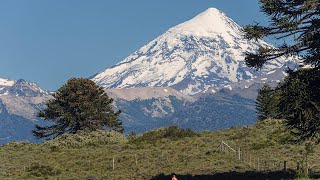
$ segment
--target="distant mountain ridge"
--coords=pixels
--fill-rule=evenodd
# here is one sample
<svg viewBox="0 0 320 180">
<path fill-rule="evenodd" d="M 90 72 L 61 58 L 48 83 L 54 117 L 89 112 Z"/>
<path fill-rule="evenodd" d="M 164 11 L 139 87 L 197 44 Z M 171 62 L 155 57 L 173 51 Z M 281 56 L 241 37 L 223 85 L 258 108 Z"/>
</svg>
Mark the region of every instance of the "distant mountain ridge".
<svg viewBox="0 0 320 180">
<path fill-rule="evenodd" d="M 34 127 L 36 123 L 43 124 L 44 122 L 36 117 L 39 111 L 44 108 L 45 104 L 48 100 L 52 98 L 49 92 L 40 88 L 37 84 L 21 79 L 17 80 L 7 79 L 0 78 L 0 144 L 2 144 L 13 141 L 29 141 L 36 142 L 40 141 L 33 137 L 31 132 Z"/>
<path fill-rule="evenodd" d="M 14 80 L 0 78 L 0 96 L 2 95 L 21 96 L 44 96 L 49 95 L 49 92 L 40 88 L 37 84 L 26 81 L 24 79 Z"/>
<path fill-rule="evenodd" d="M 279 58 L 266 64 L 261 71 L 256 71 L 246 66 L 244 52 L 254 52 L 260 47 L 272 46 L 261 40 L 257 41 L 250 41 L 244 38 L 242 28 L 224 13 L 214 8 L 209 9 L 190 20 L 172 28 L 116 65 L 107 69 L 96 75 L 92 78 L 96 83 L 106 88 L 127 88 L 150 87 L 171 87 L 187 95 L 193 95 L 197 93 L 206 91 L 211 88 L 227 85 L 245 80 L 250 80 L 273 72 L 277 69 L 285 70 L 288 62 L 285 58 Z M 277 78 L 281 80 L 283 76 Z"/>
<path fill-rule="evenodd" d="M 197 96 L 189 96 L 169 87 L 147 87 L 143 88 L 115 89 L 106 89 L 107 94 L 111 97 L 115 99 L 114 104 L 115 108 L 122 110 L 120 118 L 124 125 L 127 134 L 132 131 L 142 133 L 149 130 L 165 126 L 176 125 L 191 128 L 198 131 L 205 130 L 214 130 L 242 124 L 252 124 L 255 120 L 254 105 L 254 101 L 219 92 L 215 94 L 210 93 Z M 39 140 L 32 136 L 31 132 L 35 124 L 45 124 L 45 122 L 37 117 L 37 113 L 45 107 L 46 102 L 53 97 L 46 93 L 41 93 L 47 91 L 42 90 L 37 93 L 26 93 L 31 90 L 27 88 L 23 88 L 19 95 L 14 91 L 7 91 L 12 93 L 0 95 L 0 144 L 7 143 L 13 141 L 25 141 L 38 142 Z M 16 81 L 14 79 L 8 87 L 19 87 L 13 84 L 34 84 L 26 81 Z M 238 119 L 239 116 L 248 113 L 252 115 L 244 119 Z M 234 109 L 234 113 L 226 113 L 226 110 L 230 107 Z M 226 122 L 224 118 L 228 119 Z"/>
</svg>

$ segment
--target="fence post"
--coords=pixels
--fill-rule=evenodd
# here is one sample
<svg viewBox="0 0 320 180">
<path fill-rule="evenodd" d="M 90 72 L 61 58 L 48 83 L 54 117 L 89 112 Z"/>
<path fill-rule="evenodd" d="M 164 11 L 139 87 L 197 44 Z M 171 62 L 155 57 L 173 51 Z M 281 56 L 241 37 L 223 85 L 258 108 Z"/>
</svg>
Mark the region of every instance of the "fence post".
<svg viewBox="0 0 320 180">
<path fill-rule="evenodd" d="M 249 156 L 249 163 L 251 167 L 251 153 Z"/>
<path fill-rule="evenodd" d="M 258 172 L 260 169 L 260 161 L 258 157 L 258 161 L 256 162 L 258 162 L 257 167 L 258 165 Z"/>
<path fill-rule="evenodd" d="M 287 162 L 285 161 L 284 161 L 283 174 L 286 175 L 286 171 L 287 167 L 286 166 Z"/>
<path fill-rule="evenodd" d="M 222 140 L 222 152 L 225 153 L 225 149 L 226 149 L 224 144 Z"/>
<path fill-rule="evenodd" d="M 224 146 L 222 140 L 221 143 L 221 152 L 224 153 Z"/>
<path fill-rule="evenodd" d="M 115 158 L 113 156 L 113 171 L 115 168 Z"/>
<path fill-rule="evenodd" d="M 238 151 L 238 160 L 241 161 L 241 151 L 239 146 Z"/>
</svg>

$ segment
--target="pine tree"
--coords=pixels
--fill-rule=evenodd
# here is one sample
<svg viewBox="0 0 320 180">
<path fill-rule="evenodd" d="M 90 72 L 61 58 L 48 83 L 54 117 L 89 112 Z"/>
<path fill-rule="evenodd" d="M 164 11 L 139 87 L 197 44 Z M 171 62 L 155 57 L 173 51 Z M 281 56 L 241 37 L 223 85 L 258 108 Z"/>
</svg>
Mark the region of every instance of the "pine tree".
<svg viewBox="0 0 320 180">
<path fill-rule="evenodd" d="M 281 94 L 279 101 L 279 108 L 281 113 L 285 115 L 286 123 L 288 128 L 292 130 L 295 135 L 301 140 L 306 140 L 311 139 L 319 141 L 320 137 L 320 75 L 320 71 L 315 71 L 312 69 L 302 69 L 295 72 L 289 72 L 290 75 L 285 79 L 284 83 L 280 84 L 279 87 Z"/>
<path fill-rule="evenodd" d="M 286 43 L 282 45 L 274 48 L 270 47 L 261 47 L 257 53 L 247 53 L 246 61 L 247 65 L 259 69 L 263 66 L 265 62 L 282 56 L 300 55 L 303 59 L 303 64 L 312 66 L 313 67 L 319 69 L 320 63 L 320 0 L 260 0 L 261 7 L 261 11 L 267 15 L 271 19 L 271 24 L 267 26 L 261 26 L 258 24 L 250 25 L 245 27 L 246 37 L 249 39 L 257 39 L 269 36 L 278 39 L 288 40 L 288 42 L 294 42 L 290 45 Z"/>
<path fill-rule="evenodd" d="M 273 90 L 269 85 L 265 85 L 263 86 L 262 86 L 258 93 L 258 95 L 256 101 L 256 108 L 258 116 L 258 119 L 259 121 L 264 120 L 268 118 L 280 118 L 279 110 L 278 108 L 279 98 L 279 94 L 277 90 Z"/>
<path fill-rule="evenodd" d="M 106 93 L 102 88 L 98 86 L 92 81 L 88 79 L 78 78 L 72 78 L 56 92 L 54 93 L 53 98 L 47 102 L 47 108 L 39 112 L 38 116 L 51 123 L 53 125 L 41 127 L 38 124 L 33 131 L 34 136 L 41 138 L 47 137 L 52 138 L 66 133 L 71 134 L 79 133 L 81 131 L 92 131 L 102 129 L 112 129 L 123 133 L 122 123 L 117 118 L 120 113 L 120 111 L 115 112 L 112 107 L 113 99 L 108 97 Z"/>
<path fill-rule="evenodd" d="M 256 108 L 258 116 L 258 120 L 264 120 L 268 118 L 269 116 L 269 110 L 268 112 L 269 106 L 269 95 L 271 91 L 271 87 L 267 85 L 265 85 L 259 90 L 258 95 L 256 101 Z"/>
<path fill-rule="evenodd" d="M 320 139 L 320 101 L 319 97 L 320 81 L 320 0 L 260 0 L 261 7 L 261 11 L 267 15 L 270 19 L 270 25 L 266 26 L 262 26 L 258 24 L 250 25 L 244 28 L 248 39 L 257 39 L 265 37 L 271 37 L 293 43 L 285 44 L 275 47 L 261 47 L 257 53 L 247 53 L 246 60 L 247 65 L 260 70 L 266 62 L 282 56 L 298 56 L 302 58 L 301 65 L 311 67 L 308 69 L 303 69 L 296 71 L 288 70 L 289 75 L 286 79 L 284 83 L 278 85 L 279 101 L 279 109 L 281 114 L 286 120 L 287 127 L 293 131 L 297 136 L 303 140 L 310 139 Z"/>
</svg>

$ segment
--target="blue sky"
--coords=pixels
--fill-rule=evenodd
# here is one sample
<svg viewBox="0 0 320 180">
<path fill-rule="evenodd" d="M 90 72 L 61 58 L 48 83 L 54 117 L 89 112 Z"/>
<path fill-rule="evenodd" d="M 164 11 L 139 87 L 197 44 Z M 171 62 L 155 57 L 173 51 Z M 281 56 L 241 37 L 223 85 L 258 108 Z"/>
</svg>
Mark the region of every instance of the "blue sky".
<svg viewBox="0 0 320 180">
<path fill-rule="evenodd" d="M 190 19 L 210 7 L 218 8 L 241 25 L 249 24 L 255 21 L 267 24 L 267 19 L 259 10 L 258 0 L 141 0 L 51 0 L 1 0 L 0 5 L 0 78 L 23 79 L 38 83 L 42 87 L 49 90 L 55 90 L 72 77 L 89 77 L 117 63 L 173 26 Z"/>
</svg>

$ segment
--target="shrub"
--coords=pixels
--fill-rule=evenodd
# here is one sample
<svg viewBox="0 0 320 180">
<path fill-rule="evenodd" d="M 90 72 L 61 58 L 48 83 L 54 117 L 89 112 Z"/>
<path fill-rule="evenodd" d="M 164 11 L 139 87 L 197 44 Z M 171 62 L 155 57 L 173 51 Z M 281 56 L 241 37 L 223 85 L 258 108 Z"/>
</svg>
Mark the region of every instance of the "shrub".
<svg viewBox="0 0 320 180">
<path fill-rule="evenodd" d="M 162 139 L 166 138 L 171 139 L 179 139 L 188 137 L 192 137 L 196 135 L 198 135 L 190 129 L 182 129 L 176 126 L 169 126 L 171 127 L 162 128 L 144 133 L 142 136 L 136 138 L 136 141 L 153 141 Z"/>
<path fill-rule="evenodd" d="M 29 175 L 38 177 L 51 176 L 58 175 L 62 172 L 59 170 L 57 170 L 53 168 L 50 166 L 46 165 L 42 165 L 39 163 L 32 163 L 29 168 L 28 166 L 25 171 L 28 172 Z"/>
<path fill-rule="evenodd" d="M 128 138 L 130 139 L 134 139 L 138 136 L 137 135 L 136 133 L 132 131 L 132 132 L 129 133 Z"/>
<path fill-rule="evenodd" d="M 7 147 L 20 148 L 24 148 L 31 145 L 31 143 L 22 141 L 23 142 L 19 142 L 13 141 L 14 142 L 9 142 L 11 143 L 7 144 Z"/>
<path fill-rule="evenodd" d="M 58 137 L 52 140 L 46 141 L 42 146 L 49 147 L 51 151 L 55 151 L 62 147 L 77 148 L 89 146 L 98 146 L 106 144 L 110 144 L 125 143 L 127 142 L 127 138 L 122 134 L 118 132 L 113 131 L 109 131 L 97 130 L 98 131 L 88 132 L 82 132 L 78 134 L 65 134 Z"/>
</svg>

